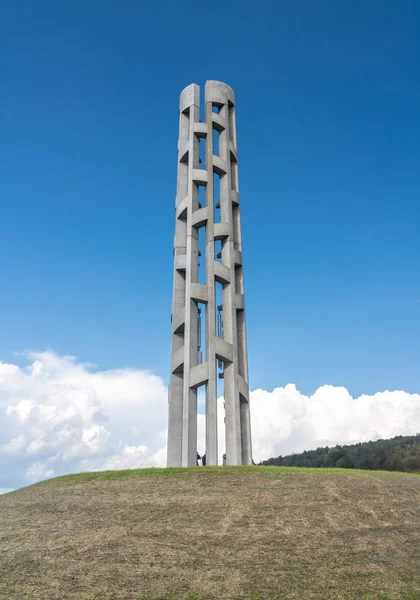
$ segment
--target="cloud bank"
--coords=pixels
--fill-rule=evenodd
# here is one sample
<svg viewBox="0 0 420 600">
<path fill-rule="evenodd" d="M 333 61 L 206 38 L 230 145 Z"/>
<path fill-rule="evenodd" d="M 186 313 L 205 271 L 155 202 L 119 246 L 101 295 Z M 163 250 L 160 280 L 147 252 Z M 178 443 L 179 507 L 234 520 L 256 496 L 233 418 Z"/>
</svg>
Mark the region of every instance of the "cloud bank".
<svg viewBox="0 0 420 600">
<path fill-rule="evenodd" d="M 28 365 L 24 367 L 0 362 L 0 490 L 13 488 L 61 474 L 99 469 L 116 469 L 155 466 L 164 466 L 166 457 L 167 389 L 162 379 L 148 372 L 135 369 L 116 369 L 97 372 L 91 365 L 79 363 L 75 357 L 57 355 L 52 352 L 26 354 Z M 270 457 L 338 443 L 352 443 L 403 434 L 414 434 L 420 431 L 420 395 L 397 391 L 387 391 L 353 398 L 345 388 L 326 385 L 321 387 L 311 396 L 302 395 L 293 384 L 270 391 L 259 389 L 251 392 L 251 411 L 254 458 L 256 462 Z M 198 450 L 204 452 L 205 416 L 199 414 L 198 425 L 199 431 Z M 219 410 L 219 455 L 224 451 L 223 412 Z"/>
</svg>

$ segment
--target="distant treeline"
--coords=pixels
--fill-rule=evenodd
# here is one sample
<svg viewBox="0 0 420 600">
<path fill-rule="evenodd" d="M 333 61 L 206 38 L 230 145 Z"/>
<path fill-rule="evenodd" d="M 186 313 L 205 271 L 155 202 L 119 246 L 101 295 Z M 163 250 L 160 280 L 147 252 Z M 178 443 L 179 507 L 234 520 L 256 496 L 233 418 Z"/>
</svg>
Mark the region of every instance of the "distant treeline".
<svg viewBox="0 0 420 600">
<path fill-rule="evenodd" d="M 381 440 L 356 444 L 330 447 L 324 447 L 311 451 L 289 455 L 284 457 L 270 458 L 261 464 L 266 465 L 313 467 L 335 467 L 376 470 L 404 471 L 409 472 L 416 471 L 420 472 L 420 434 L 413 436 L 399 436 L 386 440 Z"/>
</svg>

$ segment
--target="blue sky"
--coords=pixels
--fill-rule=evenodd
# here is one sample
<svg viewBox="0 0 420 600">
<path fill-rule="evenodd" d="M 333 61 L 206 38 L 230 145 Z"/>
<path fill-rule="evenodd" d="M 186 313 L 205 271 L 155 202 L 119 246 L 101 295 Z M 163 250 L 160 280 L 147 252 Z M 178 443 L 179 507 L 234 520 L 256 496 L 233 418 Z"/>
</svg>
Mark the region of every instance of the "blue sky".
<svg viewBox="0 0 420 600">
<path fill-rule="evenodd" d="M 295 2 L 231 0 L 221 4 L 198 2 L 77 1 L 68 2 L 4 0 L 0 8 L 0 198 L 0 361 L 19 363 L 16 353 L 29 349 L 72 354 L 103 369 L 128 366 L 146 369 L 166 378 L 169 370 L 173 232 L 179 92 L 193 81 L 203 86 L 206 79 L 226 80 L 236 91 L 238 138 L 251 387 L 269 389 L 292 382 L 308 395 L 322 384 L 343 385 L 354 395 L 389 389 L 419 390 L 420 378 L 420 285 L 419 274 L 420 112 L 420 4 L 416 1 L 301 1 Z"/>
</svg>

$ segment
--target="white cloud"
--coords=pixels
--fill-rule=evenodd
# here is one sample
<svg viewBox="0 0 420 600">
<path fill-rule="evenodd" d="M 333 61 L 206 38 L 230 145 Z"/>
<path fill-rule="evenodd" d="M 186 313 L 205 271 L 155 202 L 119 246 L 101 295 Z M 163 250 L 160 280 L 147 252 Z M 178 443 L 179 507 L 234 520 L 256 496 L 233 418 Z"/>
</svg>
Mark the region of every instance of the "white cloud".
<svg viewBox="0 0 420 600">
<path fill-rule="evenodd" d="M 153 455 L 165 445 L 165 432 L 167 424 L 167 391 L 162 379 L 150 373 L 134 369 L 117 369 L 106 371 L 94 371 L 90 365 L 81 364 L 73 357 L 57 355 L 51 352 L 28 354 L 29 366 L 24 368 L 0 362 L 0 472 L 5 485 L 23 485 L 26 480 L 33 481 L 59 474 L 114 466 L 156 466 L 159 461 Z M 147 449 L 143 454 L 140 450 L 143 446 Z M 137 454 L 130 449 L 137 447 Z"/>
<path fill-rule="evenodd" d="M 25 474 L 26 479 L 31 482 L 35 482 L 44 479 L 50 478 L 54 476 L 54 469 L 48 469 L 46 465 L 38 461 L 27 468 Z"/>
<path fill-rule="evenodd" d="M 125 444 L 121 444 L 118 452 L 108 458 L 102 467 L 107 470 L 138 468 L 149 467 L 161 467 L 165 466 L 166 460 L 166 447 L 162 448 L 153 454 L 145 445 L 136 446 L 132 446 Z"/>
<path fill-rule="evenodd" d="M 311 396 L 302 395 L 294 385 L 290 384 L 282 388 L 277 388 L 270 392 L 259 389 L 251 393 L 251 405 L 254 460 L 259 461 L 272 456 L 283 455 L 308 449 L 314 449 L 319 446 L 359 442 L 392 437 L 398 435 L 413 435 L 420 432 L 420 394 L 407 394 L 403 391 L 389 391 L 379 392 L 373 395 L 363 395 L 354 399 L 345 388 L 326 385 L 322 386 Z"/>
<path fill-rule="evenodd" d="M 135 369 L 117 369 L 96 372 L 90 365 L 80 363 L 73 357 L 44 352 L 27 354 L 29 365 L 25 368 L 0 362 L 0 484 L 8 488 L 17 487 L 25 483 L 70 472 L 155 466 L 164 466 L 166 458 L 167 391 L 162 379 L 150 373 Z M 304 396 L 292 384 L 271 391 L 257 390 L 251 393 L 253 452 L 256 462 L 274 456 L 339 443 L 349 443 L 403 434 L 413 434 L 420 431 L 420 395 L 401 391 L 385 392 L 353 398 L 345 388 L 324 385 L 311 396 Z M 198 415 L 198 452 L 205 452 L 205 417 Z M 224 451 L 223 401 L 219 399 L 219 459 Z"/>
</svg>

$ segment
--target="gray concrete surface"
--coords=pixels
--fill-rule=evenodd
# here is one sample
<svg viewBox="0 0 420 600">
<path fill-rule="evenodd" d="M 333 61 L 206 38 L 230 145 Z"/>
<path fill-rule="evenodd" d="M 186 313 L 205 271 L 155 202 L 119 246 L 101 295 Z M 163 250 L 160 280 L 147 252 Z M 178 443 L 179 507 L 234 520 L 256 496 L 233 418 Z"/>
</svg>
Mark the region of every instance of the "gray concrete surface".
<svg viewBox="0 0 420 600">
<path fill-rule="evenodd" d="M 205 87 L 205 121 L 200 122 L 200 88 L 195 84 L 190 85 L 181 92 L 178 152 L 178 170 L 174 251 L 174 277 L 173 281 L 171 374 L 169 387 L 168 466 L 192 466 L 196 464 L 197 440 L 197 389 L 204 385 L 206 389 L 206 465 L 218 464 L 217 423 L 217 381 L 220 374 L 224 381 L 226 451 L 228 465 L 252 464 L 252 458 L 243 266 L 234 92 L 227 84 L 216 81 L 207 81 Z M 220 298 L 216 300 L 216 287 L 219 283 L 222 287 L 222 310 L 218 310 Z M 205 232 L 205 246 L 199 254 L 199 231 Z M 199 320 L 205 313 L 205 336 L 200 336 Z M 205 188 L 205 205 L 200 205 L 200 188 Z M 205 154 L 200 162 L 200 142 L 205 145 Z M 219 178 L 217 188 L 219 197 L 215 198 L 214 177 Z"/>
</svg>

